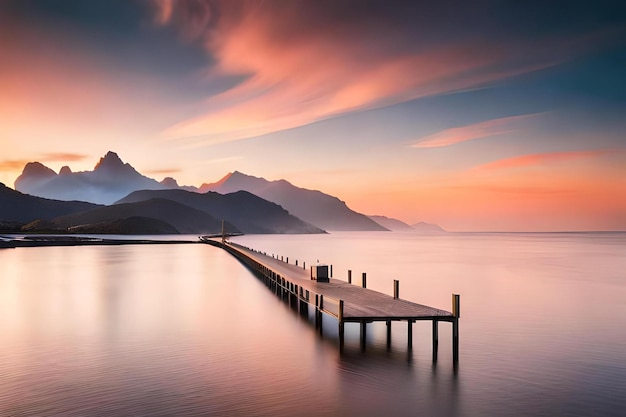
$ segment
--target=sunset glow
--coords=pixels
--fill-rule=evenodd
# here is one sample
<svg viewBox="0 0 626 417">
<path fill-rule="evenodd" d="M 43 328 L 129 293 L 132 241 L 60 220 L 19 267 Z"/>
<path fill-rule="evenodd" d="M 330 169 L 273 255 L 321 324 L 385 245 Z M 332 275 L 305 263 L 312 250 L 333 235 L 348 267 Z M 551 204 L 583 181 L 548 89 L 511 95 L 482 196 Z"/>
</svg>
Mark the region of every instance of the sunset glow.
<svg viewBox="0 0 626 417">
<path fill-rule="evenodd" d="M 27 162 L 38 161 L 57 171 L 66 164 L 74 171 L 89 170 L 110 149 L 142 173 L 159 180 L 172 175 L 181 184 L 213 183 L 234 170 L 273 180 L 284 178 L 295 185 L 336 195 L 356 211 L 393 217 L 409 223 L 428 221 L 452 231 L 626 230 L 626 30 L 626 21 L 618 3 L 558 6 L 534 2 L 458 3 L 454 8 L 439 3 L 370 1 L 252 1 L 173 0 L 89 2 L 70 0 L 58 2 L 6 0 L 0 4 L 0 181 L 11 187 Z"/>
</svg>

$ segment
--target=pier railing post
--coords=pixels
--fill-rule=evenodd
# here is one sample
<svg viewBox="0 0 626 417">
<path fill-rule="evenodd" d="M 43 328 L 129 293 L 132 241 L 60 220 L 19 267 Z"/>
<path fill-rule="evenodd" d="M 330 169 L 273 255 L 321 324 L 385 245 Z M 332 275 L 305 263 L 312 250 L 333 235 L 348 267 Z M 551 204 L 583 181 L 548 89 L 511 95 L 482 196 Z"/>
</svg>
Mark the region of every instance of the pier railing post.
<svg viewBox="0 0 626 417">
<path fill-rule="evenodd" d="M 367 288 L 367 283 L 366 274 L 364 271 L 362 274 L 362 288 Z"/>
<path fill-rule="evenodd" d="M 459 328 L 458 321 L 460 317 L 460 294 L 453 294 L 452 298 L 453 302 L 453 306 L 452 311 L 454 319 L 452 323 L 453 327 L 452 331 L 453 335 L 453 362 L 457 363 L 459 359 Z"/>
<path fill-rule="evenodd" d="M 458 294 L 453 294 L 452 297 L 452 312 L 453 316 L 459 318 L 460 316 L 460 295 Z"/>
<path fill-rule="evenodd" d="M 350 270 L 348 270 L 348 283 L 351 284 L 352 282 L 352 271 Z"/>
<path fill-rule="evenodd" d="M 399 280 L 394 280 L 394 299 L 399 299 Z"/>
</svg>

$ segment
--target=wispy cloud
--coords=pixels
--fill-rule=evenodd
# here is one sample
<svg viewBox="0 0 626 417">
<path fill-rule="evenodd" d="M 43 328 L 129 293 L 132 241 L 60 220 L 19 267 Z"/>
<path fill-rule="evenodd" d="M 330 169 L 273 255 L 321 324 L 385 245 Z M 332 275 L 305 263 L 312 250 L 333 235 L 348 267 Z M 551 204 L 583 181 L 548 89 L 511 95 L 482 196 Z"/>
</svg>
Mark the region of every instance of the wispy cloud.
<svg viewBox="0 0 626 417">
<path fill-rule="evenodd" d="M 217 164 L 228 163 L 241 160 L 245 158 L 242 156 L 230 156 L 232 157 L 228 157 L 209 159 L 202 162 L 205 164 Z"/>
<path fill-rule="evenodd" d="M 39 161 L 50 162 L 52 161 L 57 162 L 72 162 L 81 161 L 91 156 L 90 155 L 74 153 L 46 153 L 41 155 L 38 159 Z"/>
<path fill-rule="evenodd" d="M 89 157 L 89 155 L 73 153 L 45 153 L 31 159 L 14 159 L 0 160 L 0 171 L 15 171 L 23 169 L 27 163 L 36 161 L 41 162 L 66 162 L 81 161 Z"/>
<path fill-rule="evenodd" d="M 482 171 L 490 171 L 539 166 L 549 165 L 579 160 L 589 159 L 601 157 L 611 154 L 612 152 L 608 150 L 593 150 L 589 151 L 581 151 L 559 152 L 542 153 L 525 155 L 498 160 L 478 166 L 473 170 Z"/>
<path fill-rule="evenodd" d="M 0 171 L 12 171 L 21 170 L 27 163 L 32 161 L 24 160 L 18 160 L 12 159 L 10 160 L 0 160 Z"/>
<path fill-rule="evenodd" d="M 145 173 L 155 175 L 162 175 L 173 174 L 181 172 L 181 168 L 159 168 L 157 169 L 152 169 L 144 170 Z"/>
<path fill-rule="evenodd" d="M 571 40 L 550 42 L 537 46 L 494 41 L 490 43 L 459 39 L 430 46 L 426 35 L 417 31 L 408 36 L 405 31 L 392 31 L 373 22 L 356 22 L 337 19 L 329 22 L 319 18 L 317 3 L 243 3 L 237 2 L 154 2 L 157 7 L 155 20 L 162 24 L 178 25 L 187 37 L 201 42 L 216 63 L 208 72 L 209 76 L 236 75 L 243 77 L 244 81 L 221 94 L 207 98 L 204 112 L 196 117 L 182 121 L 166 130 L 164 136 L 171 139 L 191 138 L 196 142 L 208 144 L 256 136 L 300 126 L 349 112 L 386 106 L 426 96 L 483 86 L 495 81 L 547 67 L 567 59 L 572 52 Z M 433 139 L 431 143 L 448 143 L 451 139 Z M 524 56 L 525 62 L 519 62 L 519 56 Z M 484 125 L 484 129 L 497 127 Z"/>
<path fill-rule="evenodd" d="M 538 117 L 539 113 L 534 114 L 520 115 L 489 120 L 469 125 L 447 129 L 422 138 L 416 143 L 411 147 L 422 148 L 428 148 L 449 146 L 463 142 L 510 133 L 520 130 L 527 122 Z"/>
</svg>

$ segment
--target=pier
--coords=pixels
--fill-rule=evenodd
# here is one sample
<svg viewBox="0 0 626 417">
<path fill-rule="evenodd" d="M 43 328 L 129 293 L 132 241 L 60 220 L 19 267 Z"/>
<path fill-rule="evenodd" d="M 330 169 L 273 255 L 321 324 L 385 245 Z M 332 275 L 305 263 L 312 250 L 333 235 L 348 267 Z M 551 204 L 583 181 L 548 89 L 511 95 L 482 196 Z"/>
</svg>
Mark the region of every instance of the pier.
<svg viewBox="0 0 626 417">
<path fill-rule="evenodd" d="M 290 259 L 271 255 L 227 241 L 202 237 L 203 242 L 226 250 L 253 271 L 265 284 L 269 289 L 282 298 L 287 298 L 290 305 L 297 309 L 300 313 L 308 315 L 309 308 L 313 308 L 315 326 L 322 333 L 322 317 L 323 313 L 337 319 L 340 349 L 343 350 L 345 323 L 361 323 L 361 347 L 365 349 L 367 323 L 376 322 L 385 322 L 387 327 L 387 347 L 391 347 L 391 321 L 405 321 L 407 325 L 407 350 L 412 351 L 412 325 L 417 321 L 432 321 L 432 352 L 433 362 L 437 362 L 439 322 L 449 322 L 452 326 L 452 340 L 453 362 L 457 364 L 459 355 L 459 336 L 458 325 L 460 314 L 460 295 L 452 294 L 452 312 L 447 311 L 401 299 L 399 293 L 399 281 L 394 280 L 393 296 L 374 291 L 366 288 L 366 274 L 363 274 L 362 286 L 352 285 L 351 270 L 348 274 L 348 282 L 332 278 L 322 283 L 313 279 L 313 267 L 306 268 L 306 262 L 299 265 L 297 260 L 294 264 L 289 264 Z M 332 265 L 330 275 L 332 277 Z"/>
</svg>

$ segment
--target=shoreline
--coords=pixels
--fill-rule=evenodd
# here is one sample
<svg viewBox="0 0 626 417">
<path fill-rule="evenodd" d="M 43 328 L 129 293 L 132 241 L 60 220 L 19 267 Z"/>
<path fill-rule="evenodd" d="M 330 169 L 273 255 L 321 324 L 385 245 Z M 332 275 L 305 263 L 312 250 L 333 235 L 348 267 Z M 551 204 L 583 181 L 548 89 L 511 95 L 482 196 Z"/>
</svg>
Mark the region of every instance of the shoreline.
<svg viewBox="0 0 626 417">
<path fill-rule="evenodd" d="M 25 236 L 17 239 L 9 236 L 0 236 L 0 249 L 5 249 L 29 247 L 75 246 L 91 246 L 114 245 L 135 245 L 158 244 L 189 244 L 202 243 L 198 240 L 156 240 L 141 238 L 143 239 L 124 239 L 114 238 L 108 239 L 105 237 L 101 238 L 97 238 L 73 236 L 55 236 L 37 235 L 35 236 Z"/>
</svg>

